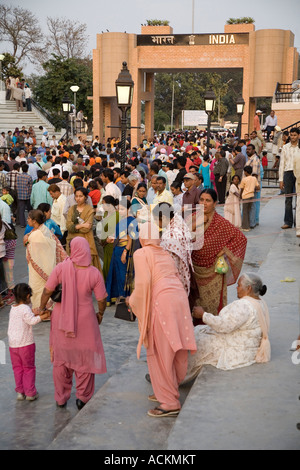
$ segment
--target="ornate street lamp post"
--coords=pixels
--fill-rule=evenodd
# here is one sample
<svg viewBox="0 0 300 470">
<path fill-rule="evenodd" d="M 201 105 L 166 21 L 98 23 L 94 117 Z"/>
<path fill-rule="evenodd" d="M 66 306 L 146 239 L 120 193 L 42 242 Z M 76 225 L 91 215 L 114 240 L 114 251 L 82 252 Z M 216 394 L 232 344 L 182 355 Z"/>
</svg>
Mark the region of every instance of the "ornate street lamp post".
<svg viewBox="0 0 300 470">
<path fill-rule="evenodd" d="M 239 117 L 238 132 L 238 136 L 240 140 L 241 137 L 241 124 L 242 116 L 244 112 L 245 102 L 242 96 L 240 96 L 237 100 L 236 104 L 237 108 L 237 113 Z"/>
<path fill-rule="evenodd" d="M 70 112 L 71 108 L 71 102 L 67 94 L 66 93 L 62 101 L 62 108 L 65 115 L 66 127 L 67 142 L 68 142 L 69 134 L 69 127 L 68 116 Z"/>
<path fill-rule="evenodd" d="M 126 155 L 126 141 L 127 119 L 127 111 L 131 108 L 132 104 L 133 96 L 134 83 L 127 67 L 127 63 L 123 61 L 123 67 L 116 81 L 116 88 L 117 104 L 122 113 L 121 122 L 121 168 L 123 171 L 125 167 Z"/>
<path fill-rule="evenodd" d="M 214 92 L 210 86 L 210 89 L 206 91 L 205 96 L 204 94 L 205 106 L 205 112 L 206 112 L 208 116 L 207 131 L 207 155 L 209 156 L 210 135 L 211 120 L 211 116 L 214 110 L 216 99 L 215 93 Z"/>
</svg>

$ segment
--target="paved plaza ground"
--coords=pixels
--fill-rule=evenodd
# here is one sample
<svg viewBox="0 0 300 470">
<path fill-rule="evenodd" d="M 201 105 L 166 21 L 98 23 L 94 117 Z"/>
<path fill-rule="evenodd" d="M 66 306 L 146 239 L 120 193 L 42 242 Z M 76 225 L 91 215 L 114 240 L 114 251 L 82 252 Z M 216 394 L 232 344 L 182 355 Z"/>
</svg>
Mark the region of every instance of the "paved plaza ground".
<svg viewBox="0 0 300 470">
<path fill-rule="evenodd" d="M 211 367 L 204 368 L 193 384 L 180 388 L 183 407 L 178 418 L 150 419 L 146 413 L 152 404 L 146 398 L 152 392 L 151 385 L 144 380 L 147 370 L 145 350 L 140 360 L 136 360 L 136 348 L 139 334 L 137 323 L 130 324 L 114 318 L 114 307 L 108 308 L 100 328 L 107 360 L 107 374 L 96 377 L 96 390 L 94 398 L 79 412 L 75 404 L 75 388 L 66 409 L 57 409 L 55 404 L 51 365 L 48 351 L 49 321 L 34 327 L 36 345 L 37 387 L 40 397 L 36 402 L 17 402 L 14 390 L 14 381 L 7 345 L 8 306 L 0 311 L 0 339 L 6 348 L 6 364 L 0 364 L 0 449 L 47 449 L 150 450 L 255 449 L 286 449 L 295 450 L 300 448 L 300 433 L 297 429 L 297 424 L 300 420 L 300 381 L 298 356 L 290 350 L 299 333 L 300 246 L 294 230 L 282 231 L 284 199 L 275 198 L 262 204 L 260 224 L 255 230 L 247 233 L 248 245 L 243 271 L 256 271 L 269 288 L 265 298 L 270 308 L 272 360 L 269 364 L 253 366 L 228 372 L 219 371 Z M 15 282 L 27 281 L 27 268 L 21 230 L 18 229 L 19 236 L 16 254 Z M 236 300 L 236 289 L 233 285 L 229 290 L 229 301 Z M 263 190 L 263 195 L 277 195 L 278 190 Z M 293 277 L 295 282 L 281 282 Z"/>
</svg>

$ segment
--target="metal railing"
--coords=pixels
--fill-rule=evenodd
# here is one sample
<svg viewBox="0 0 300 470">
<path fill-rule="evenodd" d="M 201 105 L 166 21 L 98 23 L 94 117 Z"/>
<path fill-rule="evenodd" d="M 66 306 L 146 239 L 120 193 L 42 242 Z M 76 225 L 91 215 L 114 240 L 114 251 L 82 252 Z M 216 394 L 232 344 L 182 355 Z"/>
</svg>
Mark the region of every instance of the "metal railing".
<svg viewBox="0 0 300 470">
<path fill-rule="evenodd" d="M 299 101 L 300 104 L 300 94 L 294 94 L 294 91 L 292 87 L 292 84 L 282 84 L 277 82 L 277 83 L 274 96 L 275 100 L 276 103 L 285 102 L 295 102 Z"/>
<path fill-rule="evenodd" d="M 273 168 L 267 168 L 269 169 L 264 169 L 264 176 L 262 182 L 263 180 L 263 188 L 279 188 L 279 169 L 277 168 L 271 169 Z"/>
<path fill-rule="evenodd" d="M 32 98 L 31 97 L 31 102 L 32 104 L 38 111 L 49 123 L 55 127 L 55 121 L 52 115 L 36 101 Z"/>
<path fill-rule="evenodd" d="M 298 128 L 300 128 L 300 121 L 297 121 L 297 122 L 282 129 L 283 132 L 286 131 L 290 132 L 291 129 L 295 127 Z"/>
</svg>

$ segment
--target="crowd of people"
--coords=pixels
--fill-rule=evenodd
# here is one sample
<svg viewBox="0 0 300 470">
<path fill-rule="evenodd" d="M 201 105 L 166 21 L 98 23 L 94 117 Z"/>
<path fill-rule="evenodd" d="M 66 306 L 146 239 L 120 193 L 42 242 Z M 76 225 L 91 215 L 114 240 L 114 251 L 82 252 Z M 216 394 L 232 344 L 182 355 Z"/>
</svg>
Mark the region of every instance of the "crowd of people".
<svg viewBox="0 0 300 470">
<path fill-rule="evenodd" d="M 207 147 L 206 134 L 197 131 L 168 133 L 144 141 L 136 148 L 127 141 L 125 161 L 122 157 L 119 138 L 110 138 L 102 144 L 97 136 L 91 141 L 65 141 L 49 137 L 45 128 L 42 143 L 9 140 L 2 132 L 4 141 L 0 171 L 0 250 L 5 286 L 2 290 L 1 305 L 11 305 L 9 325 L 9 340 L 18 400 L 36 400 L 33 338 L 31 329 L 33 324 L 51 319 L 50 349 L 57 407 L 65 407 L 71 395 L 73 372 L 77 383 L 77 405 L 80 410 L 94 394 L 94 374 L 106 372 L 105 356 L 99 328 L 107 306 L 124 301 L 138 319 L 140 334 L 138 356 L 143 345 L 146 349 L 149 372 L 154 394 L 148 399 L 160 404 L 148 413 L 151 417 L 176 416 L 180 411 L 179 384 L 195 377 L 204 363 L 226 370 L 270 360 L 270 346 L 268 342 L 269 319 L 267 305 L 259 298 L 267 292 L 259 276 L 250 273 L 240 276 L 248 240 L 244 233 L 259 224 L 260 195 L 263 175 L 262 155 L 264 144 L 255 131 L 241 139 L 230 133 L 213 135 Z M 282 147 L 283 179 L 287 187 L 288 173 L 292 171 L 299 188 L 300 181 L 299 131 L 292 128 L 287 144 Z M 28 285 L 14 283 L 14 262 L 17 237 L 14 224 L 23 228 L 29 277 Z M 237 283 L 238 300 L 227 306 L 227 286 Z M 33 131 L 23 129 L 14 131 L 14 136 L 31 136 Z M 99 306 L 96 314 L 92 299 L 93 292 Z M 224 218 L 217 210 L 224 205 Z M 24 349 L 30 346 L 32 351 L 27 356 Z M 240 344 L 240 352 L 236 353 L 236 344 Z M 293 226 L 290 220 L 285 225 Z"/>
</svg>

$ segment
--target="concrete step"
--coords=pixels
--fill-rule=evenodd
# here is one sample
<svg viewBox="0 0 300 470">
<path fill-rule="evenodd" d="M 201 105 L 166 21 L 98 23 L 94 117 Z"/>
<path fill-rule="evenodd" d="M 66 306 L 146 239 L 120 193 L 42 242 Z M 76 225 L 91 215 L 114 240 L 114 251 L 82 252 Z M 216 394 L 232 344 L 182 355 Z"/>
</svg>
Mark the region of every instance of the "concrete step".
<svg viewBox="0 0 300 470">
<path fill-rule="evenodd" d="M 270 366 L 255 366 L 228 373 L 218 371 L 207 367 L 194 383 L 180 387 L 182 410 L 178 418 L 152 419 L 147 416 L 147 410 L 156 405 L 147 400 L 147 396 L 152 393 L 151 385 L 146 382 L 144 377 L 147 372 L 146 355 L 143 349 L 141 360 L 137 360 L 135 353 L 131 355 L 127 362 L 111 377 L 86 406 L 69 423 L 49 446 L 49 450 L 97 450 L 121 449 L 125 450 L 202 449 L 204 441 L 207 448 L 223 446 L 223 438 L 226 445 L 234 447 L 235 440 L 241 429 L 238 425 L 238 416 L 234 407 L 237 402 L 238 414 L 243 407 L 242 400 L 249 395 L 249 400 L 245 402 L 247 406 L 241 415 L 244 423 L 252 424 L 253 409 L 249 414 L 250 405 L 263 393 L 263 385 L 260 381 L 266 379 L 266 374 L 270 374 L 269 383 L 275 386 L 277 363 L 276 359 Z M 243 271 L 260 271 L 268 252 L 271 259 L 274 255 L 272 248 L 276 242 L 282 214 L 283 200 L 276 200 L 264 205 L 262 212 L 260 226 L 248 235 L 248 246 Z M 229 302 L 236 300 L 236 285 L 229 288 Z M 275 338 L 274 356 L 278 355 Z M 221 441 L 215 439 L 215 435 L 220 436 Z M 263 417 L 262 408 L 257 406 Z M 259 438 L 264 432 L 262 426 Z M 236 432 L 231 426 L 236 424 Z M 209 434 L 205 431 L 210 426 Z M 271 296 L 273 290 L 269 287 Z M 249 435 L 254 431 L 249 429 Z M 132 325 L 133 329 L 138 325 Z M 226 441 L 227 431 L 229 435 Z"/>
<path fill-rule="evenodd" d="M 25 112 L 16 112 L 16 103 L 13 101 L 6 101 L 5 104 L 0 104 L 0 131 L 6 133 L 10 130 L 13 132 L 17 126 L 20 130 L 24 125 L 27 130 L 31 126 L 33 127 L 36 133 L 37 141 L 37 145 L 39 145 L 42 139 L 42 133 L 38 128 L 41 124 L 48 129 L 49 133 L 49 137 L 55 134 L 58 138 L 61 136 L 61 132 L 55 132 L 54 126 L 33 106 L 31 112 L 23 111 Z"/>
<path fill-rule="evenodd" d="M 270 340 L 272 351 L 272 361 L 267 364 L 256 364 L 249 367 L 224 372 L 209 366 L 203 368 L 201 374 L 197 377 L 172 430 L 168 438 L 168 450 L 267 450 L 299 450 L 299 432 L 295 425 L 300 421 L 299 404 L 299 380 L 296 368 L 291 359 L 292 354 L 290 348 L 299 335 L 299 280 L 300 248 L 294 230 L 277 233 L 282 221 L 284 201 L 276 199 L 267 204 L 262 212 L 262 225 L 249 238 L 247 253 L 259 266 L 260 255 L 265 252 L 264 261 L 256 270 L 244 265 L 243 271 L 256 271 L 267 284 L 268 292 L 264 298 L 269 306 L 271 322 Z M 280 282 L 287 277 L 294 277 L 298 282 L 288 283 Z M 274 232 L 272 238 L 266 234 L 267 230 Z M 230 301 L 234 300 L 232 289 Z"/>
<path fill-rule="evenodd" d="M 145 351 L 143 353 L 141 359 L 137 360 L 135 352 L 129 359 L 106 383 L 96 394 L 93 398 L 72 420 L 62 431 L 49 446 L 47 450 L 108 450 L 112 449 L 119 450 L 161 450 L 166 449 L 168 437 L 175 423 L 175 418 L 167 418 L 160 420 L 148 417 L 147 411 L 158 405 L 147 399 L 148 395 L 153 393 L 151 385 L 144 378 L 148 371 L 146 361 Z M 181 400 L 183 404 L 191 386 L 181 387 Z"/>
</svg>

